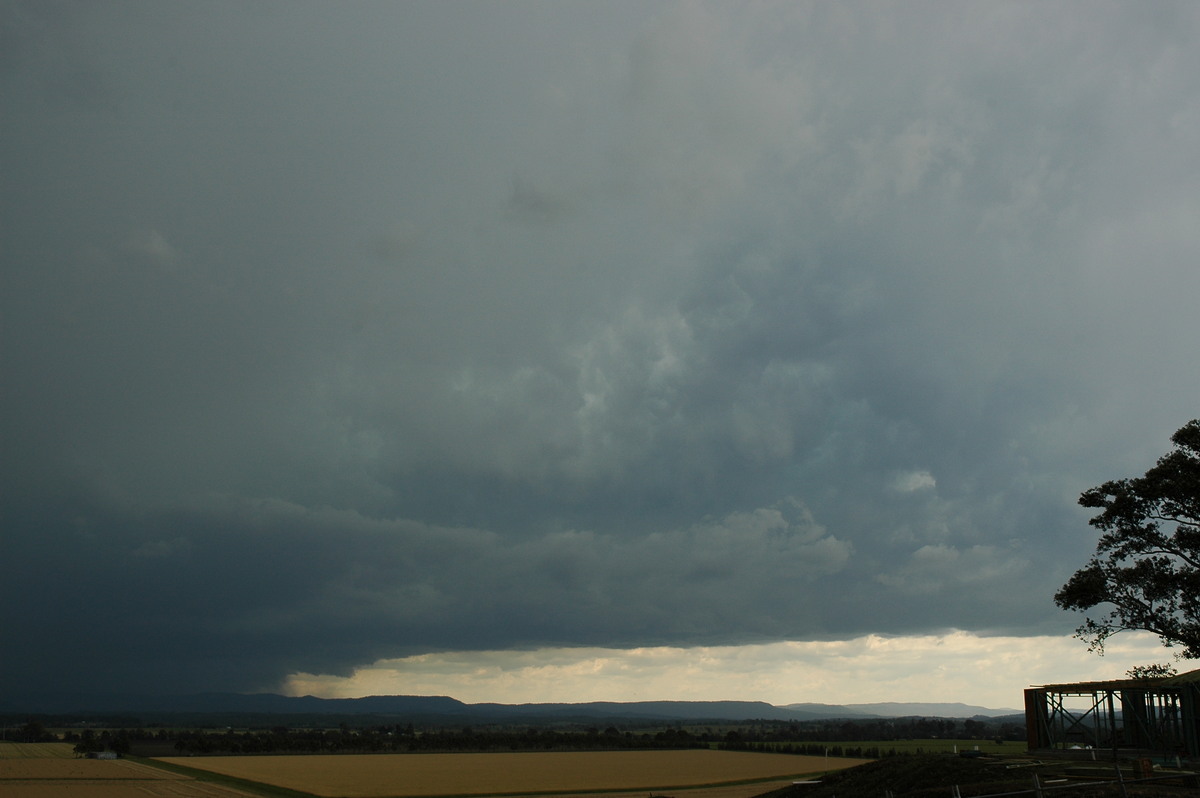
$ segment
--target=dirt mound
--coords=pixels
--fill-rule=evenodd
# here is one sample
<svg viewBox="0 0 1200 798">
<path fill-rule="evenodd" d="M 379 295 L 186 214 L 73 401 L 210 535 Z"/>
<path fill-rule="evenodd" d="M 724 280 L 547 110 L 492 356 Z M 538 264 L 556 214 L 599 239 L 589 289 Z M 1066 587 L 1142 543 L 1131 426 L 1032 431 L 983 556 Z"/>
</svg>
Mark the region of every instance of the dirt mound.
<svg viewBox="0 0 1200 798">
<path fill-rule="evenodd" d="M 1032 791 L 1034 768 L 1011 768 L 1012 761 L 984 757 L 968 758 L 945 753 L 891 757 L 821 777 L 819 785 L 799 786 L 772 794 L 778 798 L 882 798 L 890 792 L 896 798 L 945 798 L 956 785 L 964 798 L 1008 792 Z M 1088 798 L 1104 796 L 1155 796 L 1196 795 L 1195 788 L 1164 785 L 1127 785 L 1124 794 L 1119 785 L 1094 784 L 1055 790 L 1050 794 L 1063 798 Z M 1044 782 L 1061 774 L 1045 772 L 1040 774 Z"/>
<path fill-rule="evenodd" d="M 794 794 L 798 798 L 831 798 L 835 796 L 884 796 L 888 790 L 898 796 L 919 795 L 930 788 L 938 788 L 940 796 L 948 795 L 947 788 L 958 784 L 964 795 L 969 794 L 966 789 L 967 785 L 982 784 L 1012 779 L 1012 772 L 977 758 L 964 758 L 947 754 L 929 754 L 891 757 L 822 777 L 820 785 L 799 787 Z M 1016 789 L 1029 788 L 1029 778 L 1024 777 Z"/>
</svg>

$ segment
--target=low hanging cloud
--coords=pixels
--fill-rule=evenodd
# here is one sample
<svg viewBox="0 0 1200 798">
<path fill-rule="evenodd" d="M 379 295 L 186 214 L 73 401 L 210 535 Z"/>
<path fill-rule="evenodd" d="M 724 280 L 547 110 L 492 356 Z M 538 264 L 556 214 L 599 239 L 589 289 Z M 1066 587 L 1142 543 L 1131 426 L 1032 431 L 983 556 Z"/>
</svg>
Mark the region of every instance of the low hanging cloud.
<svg viewBox="0 0 1200 798">
<path fill-rule="evenodd" d="M 381 659 L 454 651 L 740 645 L 934 633 L 1064 634 L 1076 625 L 1050 599 L 1095 543 L 1074 498 L 1092 484 L 1144 471 L 1194 410 L 1198 386 L 1192 362 L 1197 291 L 1194 185 L 1200 168 L 1199 12 L 1191 5 L 991 5 L 983 12 L 942 3 L 834 5 L 605 4 L 547 12 L 541 3 L 336 7 L 308 1 L 250 8 L 59 5 L 4 2 L 0 82 L 11 109 L 3 124 L 2 410 L 0 616 L 14 654 L 0 658 L 0 681 L 34 690 L 105 683 L 112 689 L 264 689 L 296 673 L 342 675 Z M 102 660 L 112 677 L 79 667 Z"/>
</svg>

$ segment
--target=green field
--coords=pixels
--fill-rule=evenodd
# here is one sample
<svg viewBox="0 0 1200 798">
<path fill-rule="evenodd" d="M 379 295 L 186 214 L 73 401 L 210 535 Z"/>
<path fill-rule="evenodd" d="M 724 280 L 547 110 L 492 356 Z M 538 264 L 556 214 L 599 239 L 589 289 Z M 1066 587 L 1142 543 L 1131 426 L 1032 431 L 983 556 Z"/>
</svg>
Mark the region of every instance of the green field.
<svg viewBox="0 0 1200 798">
<path fill-rule="evenodd" d="M 952 753 L 976 750 L 990 754 L 1020 754 L 1025 752 L 1025 743 L 1013 741 L 997 742 L 992 740 L 942 739 L 925 739 L 842 741 L 838 742 L 824 741 L 792 743 L 797 746 L 823 746 L 829 749 L 832 755 L 835 748 L 844 752 L 856 750 L 878 749 L 881 756 L 887 756 L 892 750 L 897 754 L 935 753 Z M 757 746 L 786 745 L 789 743 L 753 743 L 753 750 L 759 750 Z"/>
</svg>

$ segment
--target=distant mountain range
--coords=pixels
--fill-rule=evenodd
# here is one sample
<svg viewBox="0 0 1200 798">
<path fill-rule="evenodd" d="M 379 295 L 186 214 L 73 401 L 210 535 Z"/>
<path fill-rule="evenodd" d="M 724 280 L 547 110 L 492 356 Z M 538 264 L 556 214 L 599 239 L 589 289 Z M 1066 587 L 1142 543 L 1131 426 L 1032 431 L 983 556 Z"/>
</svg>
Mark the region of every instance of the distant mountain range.
<svg viewBox="0 0 1200 798">
<path fill-rule="evenodd" d="M 124 714 L 141 718 L 177 715 L 299 716 L 376 716 L 404 722 L 435 723 L 542 723 L 607 720 L 670 721 L 814 720 L 846 718 L 931 717 L 951 718 L 994 717 L 1019 714 L 1018 710 L 988 708 L 957 703 L 881 703 L 838 705 L 801 703 L 777 706 L 762 702 L 740 701 L 660 701 L 510 704 L 487 703 L 467 704 L 447 696 L 373 696 L 361 698 L 329 699 L 262 694 L 211 693 L 171 696 L 38 695 L 0 699 L 0 714 L 29 713 L 64 715 Z"/>
<path fill-rule="evenodd" d="M 784 708 L 796 711 L 818 713 L 822 718 L 835 717 L 880 717 L 884 718 L 915 717 L 965 718 L 978 717 L 1000 717 L 1017 714 L 1023 714 L 1023 710 L 1009 709 L 995 709 L 959 703 L 919 703 L 883 702 L 874 703 L 839 705 L 831 705 L 807 703 L 787 704 Z M 833 716 L 824 714 L 835 710 L 838 714 Z"/>
</svg>

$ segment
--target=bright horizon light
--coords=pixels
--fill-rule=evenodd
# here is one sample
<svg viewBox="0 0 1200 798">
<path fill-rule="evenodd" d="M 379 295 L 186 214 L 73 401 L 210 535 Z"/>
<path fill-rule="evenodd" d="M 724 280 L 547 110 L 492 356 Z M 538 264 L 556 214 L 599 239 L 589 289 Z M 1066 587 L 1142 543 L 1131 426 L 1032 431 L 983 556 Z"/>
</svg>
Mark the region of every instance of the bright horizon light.
<svg viewBox="0 0 1200 798">
<path fill-rule="evenodd" d="M 446 652 L 379 661 L 346 677 L 300 673 L 289 676 L 280 689 L 285 695 L 348 698 L 376 695 L 447 695 L 467 703 L 574 703 L 595 701 L 706 700 L 762 701 L 776 705 L 796 703 L 849 704 L 891 702 L 956 703 L 1020 711 L 1026 686 L 1120 678 L 1134 665 L 1170 660 L 1170 653 L 1149 633 L 1130 633 L 1110 640 L 1104 657 L 1090 653 L 1078 639 L 1058 636 L 1022 637 L 987 637 L 956 631 L 940 635 L 902 636 L 870 635 L 843 641 L 783 642 L 755 645 L 706 647 L 582 648 L 551 648 L 528 651 Z"/>
</svg>

